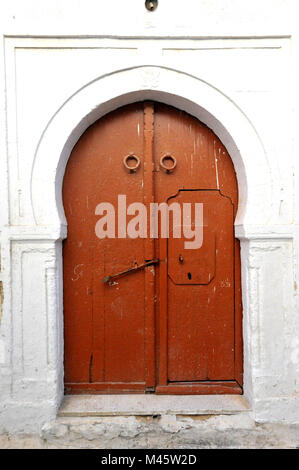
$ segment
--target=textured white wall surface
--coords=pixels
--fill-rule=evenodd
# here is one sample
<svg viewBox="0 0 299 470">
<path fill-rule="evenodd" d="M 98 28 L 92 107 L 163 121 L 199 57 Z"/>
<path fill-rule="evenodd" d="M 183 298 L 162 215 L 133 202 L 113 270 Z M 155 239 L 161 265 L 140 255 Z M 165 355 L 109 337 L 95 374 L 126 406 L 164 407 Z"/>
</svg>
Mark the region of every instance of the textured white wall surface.
<svg viewBox="0 0 299 470">
<path fill-rule="evenodd" d="M 299 106 L 298 91 L 299 75 L 298 0 L 253 0 L 249 2 L 234 0 L 160 0 L 157 10 L 151 13 L 145 9 L 143 0 L 110 0 L 106 2 L 95 0 L 0 0 L 0 27 L 2 39 L 0 50 L 0 237 L 1 247 L 0 288 L 0 432 L 37 432 L 55 420 L 63 397 L 63 349 L 62 266 L 61 243 L 67 232 L 61 197 L 64 169 L 73 145 L 88 126 L 106 113 L 124 104 L 149 98 L 171 104 L 197 117 L 213 129 L 227 148 L 233 160 L 238 178 L 240 202 L 236 225 L 236 236 L 241 240 L 245 395 L 255 422 L 299 423 L 299 325 L 297 289 L 299 244 L 298 219 Z"/>
</svg>

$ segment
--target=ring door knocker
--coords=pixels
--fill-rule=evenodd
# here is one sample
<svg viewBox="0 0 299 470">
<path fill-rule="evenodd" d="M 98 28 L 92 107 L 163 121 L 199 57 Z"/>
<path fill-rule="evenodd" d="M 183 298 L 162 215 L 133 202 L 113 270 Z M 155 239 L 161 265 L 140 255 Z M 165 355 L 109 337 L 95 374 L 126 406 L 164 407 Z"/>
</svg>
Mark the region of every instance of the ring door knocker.
<svg viewBox="0 0 299 470">
<path fill-rule="evenodd" d="M 167 154 L 163 156 L 162 156 L 160 160 L 160 165 L 162 169 L 168 173 L 172 172 L 176 168 L 177 162 L 175 157 L 171 155 Z"/>
<path fill-rule="evenodd" d="M 133 173 L 137 171 L 140 166 L 141 162 L 139 157 L 133 154 L 132 154 L 125 156 L 123 160 L 123 163 L 126 169 L 131 173 Z"/>
</svg>

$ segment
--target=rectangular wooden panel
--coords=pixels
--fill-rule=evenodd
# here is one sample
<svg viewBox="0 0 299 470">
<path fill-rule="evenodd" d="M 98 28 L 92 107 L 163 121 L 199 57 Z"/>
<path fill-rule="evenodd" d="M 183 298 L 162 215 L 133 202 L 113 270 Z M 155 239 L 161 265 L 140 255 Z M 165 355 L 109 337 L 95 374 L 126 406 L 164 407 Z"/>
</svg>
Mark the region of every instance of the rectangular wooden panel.
<svg viewBox="0 0 299 470">
<path fill-rule="evenodd" d="M 242 394 L 242 389 L 238 383 L 234 381 L 205 381 L 207 382 L 187 383 L 171 383 L 166 386 L 156 386 L 156 393 L 159 394 L 190 395 L 193 394 L 199 395 L 218 394 Z"/>
</svg>

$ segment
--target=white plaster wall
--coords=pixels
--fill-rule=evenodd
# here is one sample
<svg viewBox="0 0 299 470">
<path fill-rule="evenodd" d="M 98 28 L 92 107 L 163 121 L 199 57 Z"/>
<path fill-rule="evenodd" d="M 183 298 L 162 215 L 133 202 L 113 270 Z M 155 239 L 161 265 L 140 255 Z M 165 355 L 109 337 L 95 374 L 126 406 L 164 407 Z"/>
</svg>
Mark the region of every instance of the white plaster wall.
<svg viewBox="0 0 299 470">
<path fill-rule="evenodd" d="M 0 154 L 1 162 L 0 183 L 1 281 L 4 289 L 3 312 L 0 319 L 0 429 L 14 431 L 19 430 L 34 431 L 55 418 L 63 393 L 62 295 L 61 272 L 61 240 L 66 234 L 60 196 L 64 166 L 73 145 L 88 125 L 106 112 L 128 102 L 148 97 L 164 101 L 186 110 L 204 121 L 217 133 L 229 150 L 236 168 L 241 198 L 235 233 L 241 239 L 244 322 L 244 346 L 245 392 L 257 421 L 299 422 L 299 326 L 296 284 L 298 265 L 298 200 L 297 196 L 298 160 L 298 38 L 295 27 L 297 1 L 268 0 L 245 2 L 212 0 L 160 0 L 158 9 L 153 13 L 146 12 L 142 0 L 100 2 L 96 1 L 54 1 L 22 0 L 1 3 L 0 25 L 2 34 L 0 89 Z"/>
</svg>

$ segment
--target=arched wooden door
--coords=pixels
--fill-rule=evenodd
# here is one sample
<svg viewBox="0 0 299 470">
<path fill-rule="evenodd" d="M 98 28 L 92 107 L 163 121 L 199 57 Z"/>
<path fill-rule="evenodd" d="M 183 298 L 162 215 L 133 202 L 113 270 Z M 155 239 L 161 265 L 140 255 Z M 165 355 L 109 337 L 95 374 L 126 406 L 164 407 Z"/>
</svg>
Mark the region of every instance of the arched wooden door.
<svg viewBox="0 0 299 470">
<path fill-rule="evenodd" d="M 167 394 L 201 394 L 242 393 L 242 351 L 240 257 L 239 243 L 234 236 L 234 222 L 238 201 L 237 182 L 232 162 L 225 148 L 212 131 L 192 116 L 160 103 L 144 102 L 126 106 L 107 115 L 88 128 L 73 149 L 66 168 L 63 187 L 63 201 L 68 224 L 68 235 L 63 248 L 64 278 L 65 376 L 66 393 L 108 393 L 153 392 Z M 203 241 L 200 248 L 185 248 L 186 237 L 175 238 L 174 214 L 170 209 L 170 236 L 161 235 L 161 213 L 158 233 L 150 232 L 150 209 L 152 203 L 191 207 L 191 221 L 195 205 L 202 207 L 203 221 Z M 144 227 L 137 216 L 141 214 L 140 203 L 146 208 L 147 220 Z M 110 230 L 109 237 L 100 238 L 96 229 L 98 222 L 104 230 Z M 102 202 L 109 203 L 107 212 L 99 210 Z M 114 225 L 111 218 L 104 223 L 104 216 L 113 215 L 115 211 Z"/>
</svg>

